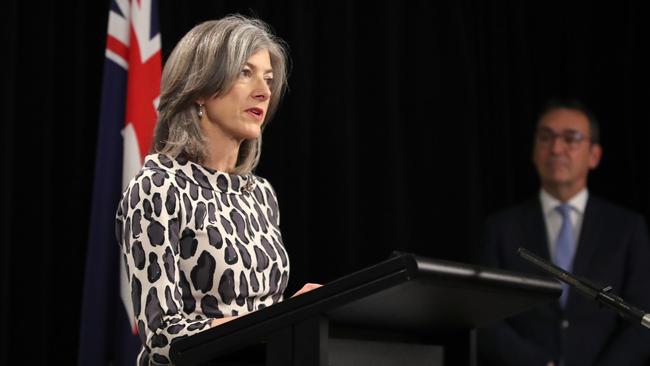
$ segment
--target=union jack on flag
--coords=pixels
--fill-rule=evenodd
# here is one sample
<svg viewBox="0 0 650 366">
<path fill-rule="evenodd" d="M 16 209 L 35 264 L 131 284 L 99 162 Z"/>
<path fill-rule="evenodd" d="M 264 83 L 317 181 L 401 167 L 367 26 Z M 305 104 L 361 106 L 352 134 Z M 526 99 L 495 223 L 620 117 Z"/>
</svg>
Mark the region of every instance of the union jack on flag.
<svg viewBox="0 0 650 366">
<path fill-rule="evenodd" d="M 98 134 L 93 194 L 88 243 L 80 334 L 78 365 L 133 365 L 140 346 L 136 331 L 128 282 L 114 234 L 115 214 L 122 191 L 141 167 L 143 160 L 151 145 L 157 114 L 156 110 L 160 96 L 161 58 L 161 44 L 157 12 L 158 0 L 112 0 L 110 5 Z"/>
</svg>

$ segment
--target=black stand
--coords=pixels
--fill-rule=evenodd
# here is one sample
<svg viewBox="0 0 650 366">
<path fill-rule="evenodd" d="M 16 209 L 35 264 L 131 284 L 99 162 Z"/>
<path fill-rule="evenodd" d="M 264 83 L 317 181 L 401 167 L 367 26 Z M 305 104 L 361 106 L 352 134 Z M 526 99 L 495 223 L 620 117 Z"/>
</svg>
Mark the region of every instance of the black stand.
<svg viewBox="0 0 650 366">
<path fill-rule="evenodd" d="M 176 365 L 294 365 L 299 366 L 356 365 L 475 365 L 475 328 L 515 314 L 558 297 L 562 287 L 556 282 L 533 276 L 453 262 L 433 260 L 409 254 L 400 254 L 386 261 L 344 277 L 315 290 L 173 343 L 171 347 L 171 356 Z"/>
<path fill-rule="evenodd" d="M 566 283 L 576 289 L 584 296 L 593 300 L 602 306 L 607 307 L 617 312 L 623 318 L 634 324 L 640 324 L 650 330 L 650 314 L 627 303 L 620 297 L 613 293 L 613 288 L 610 286 L 600 286 L 587 279 L 578 277 L 563 269 L 537 256 L 523 248 L 519 248 L 518 254 L 523 258 L 552 276 L 561 281 Z"/>
</svg>

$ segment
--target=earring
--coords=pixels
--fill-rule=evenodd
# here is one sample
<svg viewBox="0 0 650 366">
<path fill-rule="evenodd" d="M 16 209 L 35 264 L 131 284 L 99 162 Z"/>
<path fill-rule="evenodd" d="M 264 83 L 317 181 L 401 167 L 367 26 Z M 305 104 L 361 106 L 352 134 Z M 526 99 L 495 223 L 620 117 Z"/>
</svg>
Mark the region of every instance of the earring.
<svg viewBox="0 0 650 366">
<path fill-rule="evenodd" d="M 205 104 L 199 104 L 198 107 L 199 107 L 198 109 L 198 113 L 197 113 L 199 118 L 202 118 L 204 113 L 203 111 L 204 105 Z"/>
</svg>

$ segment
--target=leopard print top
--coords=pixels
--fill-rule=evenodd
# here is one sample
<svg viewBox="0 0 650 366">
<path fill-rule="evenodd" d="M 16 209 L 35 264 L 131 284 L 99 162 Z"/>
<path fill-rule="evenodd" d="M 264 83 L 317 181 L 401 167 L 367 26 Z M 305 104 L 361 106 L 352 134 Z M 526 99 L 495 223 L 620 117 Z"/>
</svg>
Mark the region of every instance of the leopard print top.
<svg viewBox="0 0 650 366">
<path fill-rule="evenodd" d="M 143 348 L 138 358 L 138 365 L 170 364 L 169 347 L 175 338 L 191 335 L 209 327 L 211 319 L 245 314 L 281 301 L 289 276 L 289 259 L 283 246 L 279 225 L 279 212 L 276 196 L 272 187 L 265 179 L 251 175 L 245 176 L 218 172 L 180 158 L 173 159 L 161 154 L 147 156 L 143 168 L 124 192 L 116 216 L 116 232 L 130 285 L 134 312 Z"/>
</svg>

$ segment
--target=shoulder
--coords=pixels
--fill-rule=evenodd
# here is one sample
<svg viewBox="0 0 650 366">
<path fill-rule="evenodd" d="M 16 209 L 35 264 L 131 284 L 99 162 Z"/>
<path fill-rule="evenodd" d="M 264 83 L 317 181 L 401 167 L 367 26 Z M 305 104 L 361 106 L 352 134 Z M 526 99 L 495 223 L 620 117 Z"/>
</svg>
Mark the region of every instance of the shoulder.
<svg viewBox="0 0 650 366">
<path fill-rule="evenodd" d="M 153 154 L 145 157 L 143 166 L 136 176 L 130 182 L 126 191 L 132 191 L 138 188 L 146 194 L 155 193 L 161 191 L 168 191 L 170 187 L 177 188 L 184 187 L 188 182 L 198 184 L 185 173 L 190 169 L 187 160 L 178 159 L 173 159 L 162 154 Z"/>
<path fill-rule="evenodd" d="M 254 175 L 254 187 L 252 193 L 257 201 L 262 205 L 273 206 L 273 208 L 277 208 L 277 195 L 275 190 L 272 184 L 266 179 L 260 176 Z"/>
<path fill-rule="evenodd" d="M 127 216 L 130 212 L 139 208 L 150 210 L 149 208 L 158 209 L 164 201 L 167 207 L 174 207 L 179 191 L 177 179 L 167 171 L 159 166 L 159 161 L 154 161 L 148 156 L 143 167 L 131 180 L 122 195 L 121 201 L 117 213 L 118 217 Z"/>
<path fill-rule="evenodd" d="M 177 185 L 174 175 L 163 169 L 158 167 L 144 165 L 141 169 L 130 181 L 124 193 L 125 196 L 130 195 L 139 195 L 150 196 L 159 193 L 165 193 Z"/>
<path fill-rule="evenodd" d="M 253 175 L 255 182 L 255 189 L 260 189 L 263 191 L 268 191 L 275 195 L 275 191 L 272 184 L 265 178 L 257 175 Z"/>
<path fill-rule="evenodd" d="M 598 215 L 605 221 L 612 223 L 626 223 L 633 222 L 645 224 L 645 218 L 639 213 L 601 198 L 590 196 L 587 203 L 586 211 L 586 215 Z"/>
<path fill-rule="evenodd" d="M 504 208 L 487 216 L 486 221 L 486 225 L 503 225 L 520 222 L 532 216 L 541 214 L 541 205 L 538 199 L 535 197 L 515 205 Z"/>
</svg>

